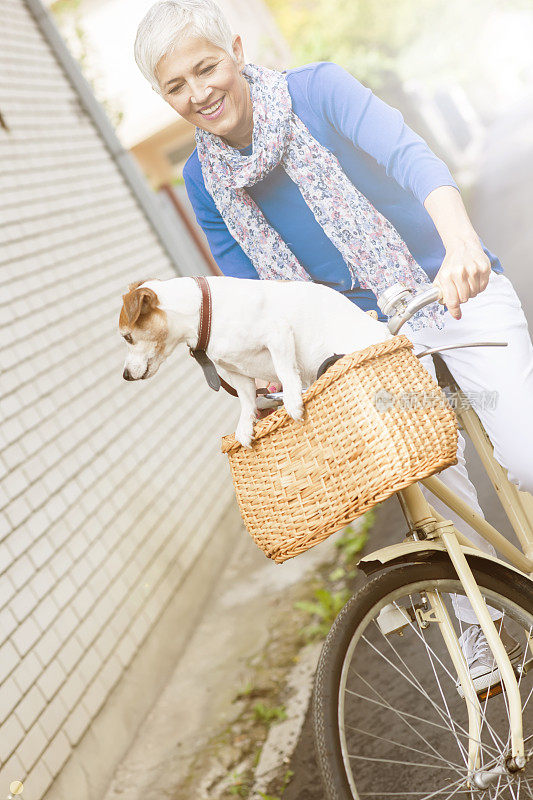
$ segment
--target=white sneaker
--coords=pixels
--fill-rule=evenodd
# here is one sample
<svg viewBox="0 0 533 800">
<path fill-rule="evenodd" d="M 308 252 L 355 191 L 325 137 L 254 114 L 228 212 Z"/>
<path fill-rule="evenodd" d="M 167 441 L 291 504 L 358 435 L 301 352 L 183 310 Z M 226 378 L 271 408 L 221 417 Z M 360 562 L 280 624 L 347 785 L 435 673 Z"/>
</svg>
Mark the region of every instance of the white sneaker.
<svg viewBox="0 0 533 800">
<path fill-rule="evenodd" d="M 500 673 L 482 629 L 479 625 L 470 625 L 459 638 L 459 643 L 466 660 L 473 682 L 476 694 L 500 682 Z M 503 626 L 499 629 L 498 620 L 495 625 L 499 631 L 500 637 L 512 664 L 519 663 L 523 653 L 522 647 L 506 630 Z M 460 696 L 465 697 L 461 684 L 456 682 L 457 690 Z"/>
</svg>

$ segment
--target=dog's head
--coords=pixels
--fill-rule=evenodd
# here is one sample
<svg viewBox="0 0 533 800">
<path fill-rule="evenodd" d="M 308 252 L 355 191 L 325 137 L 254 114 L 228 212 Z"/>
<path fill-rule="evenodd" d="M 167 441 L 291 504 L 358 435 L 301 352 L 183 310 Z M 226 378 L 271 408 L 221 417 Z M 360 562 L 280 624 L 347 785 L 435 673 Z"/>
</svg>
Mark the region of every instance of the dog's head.
<svg viewBox="0 0 533 800">
<path fill-rule="evenodd" d="M 156 281 L 144 280 L 129 284 L 127 293 L 122 296 L 123 302 L 119 318 L 119 331 L 128 344 L 128 352 L 124 365 L 123 377 L 127 380 L 145 379 L 153 376 L 167 356 L 168 329 L 166 312 L 159 307 L 159 300 L 155 290 L 143 284 L 153 283 L 157 286 Z"/>
</svg>

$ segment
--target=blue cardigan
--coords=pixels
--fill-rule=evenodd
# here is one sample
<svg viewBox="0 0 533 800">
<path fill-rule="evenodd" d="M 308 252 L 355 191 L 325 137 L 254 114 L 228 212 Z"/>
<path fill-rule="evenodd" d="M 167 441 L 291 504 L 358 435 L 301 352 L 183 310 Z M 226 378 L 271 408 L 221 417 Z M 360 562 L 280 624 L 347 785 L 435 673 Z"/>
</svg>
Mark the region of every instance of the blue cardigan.
<svg viewBox="0 0 533 800">
<path fill-rule="evenodd" d="M 286 71 L 293 109 L 317 140 L 336 155 L 342 168 L 353 183 L 396 228 L 415 259 L 433 281 L 445 255 L 444 247 L 435 225 L 422 203 L 432 190 L 443 185 L 457 186 L 444 162 L 433 153 L 424 140 L 405 124 L 401 112 L 382 101 L 343 68 L 333 62 L 315 62 Z M 376 309 L 381 320 L 386 319 L 377 306 L 374 294 L 357 286 L 352 291 L 349 271 L 340 252 L 328 238 L 305 202 L 297 186 L 279 164 L 269 173 L 247 190 L 268 221 L 278 232 L 314 281 L 325 284 L 341 292 L 363 309 Z M 230 233 L 204 183 L 196 147 L 185 164 L 183 172 L 186 188 L 198 222 L 204 231 L 214 258 L 224 275 L 258 279 L 258 274 L 249 258 Z M 483 245 L 495 272 L 504 272 L 498 258 Z M 250 145 L 239 152 L 249 155 L 253 149 Z"/>
</svg>

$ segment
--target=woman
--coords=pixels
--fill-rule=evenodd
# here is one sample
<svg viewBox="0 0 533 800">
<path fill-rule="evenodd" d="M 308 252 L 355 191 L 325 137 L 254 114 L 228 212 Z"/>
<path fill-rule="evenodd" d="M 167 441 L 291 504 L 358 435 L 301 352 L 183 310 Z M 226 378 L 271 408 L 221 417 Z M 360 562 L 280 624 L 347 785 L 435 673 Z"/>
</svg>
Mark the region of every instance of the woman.
<svg viewBox="0 0 533 800">
<path fill-rule="evenodd" d="M 376 310 L 379 319 L 386 320 L 375 300 L 387 286 L 399 281 L 413 288 L 433 281 L 442 288 L 445 307 L 435 303 L 420 312 L 402 330 L 416 345 L 433 347 L 471 341 L 508 340 L 508 348 L 468 348 L 443 352 L 443 357 L 464 392 L 478 393 L 479 403 L 473 402 L 493 443 L 495 456 L 521 490 L 533 492 L 533 424 L 530 406 L 533 389 L 533 348 L 520 302 L 497 257 L 484 246 L 472 226 L 449 169 L 405 123 L 399 111 L 387 105 L 341 67 L 331 62 L 317 62 L 281 72 L 245 62 L 241 38 L 233 33 L 213 0 L 171 0 L 154 4 L 140 23 L 135 43 L 135 61 L 152 86 L 176 112 L 196 126 L 196 148 L 187 161 L 183 173 L 189 197 L 222 273 L 236 277 L 314 280 L 340 291 L 364 310 Z M 456 614 L 470 625 L 462 641 L 474 677 L 491 672 L 486 643 L 469 605 L 456 600 Z M 466 473 L 463 437 L 459 434 L 458 463 L 438 476 L 481 515 L 476 492 Z M 495 552 L 477 534 L 424 488 L 430 503 L 484 550 Z M 501 636 L 511 653 L 517 644 Z M 435 374 L 430 356 L 424 365 Z"/>
</svg>

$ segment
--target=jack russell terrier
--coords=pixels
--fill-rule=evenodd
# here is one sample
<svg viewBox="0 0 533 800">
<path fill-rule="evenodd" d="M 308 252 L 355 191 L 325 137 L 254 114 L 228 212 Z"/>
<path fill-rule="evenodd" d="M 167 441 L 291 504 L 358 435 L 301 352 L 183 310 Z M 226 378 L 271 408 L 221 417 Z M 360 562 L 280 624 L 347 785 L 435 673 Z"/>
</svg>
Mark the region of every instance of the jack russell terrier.
<svg viewBox="0 0 533 800">
<path fill-rule="evenodd" d="M 347 354 L 392 337 L 386 325 L 363 311 L 338 291 L 315 282 L 299 281 L 242 279 L 224 276 L 211 276 L 207 278 L 178 277 L 166 280 L 152 279 L 131 283 L 124 295 L 119 320 L 119 331 L 129 345 L 122 376 L 127 380 L 149 379 L 180 342 L 185 342 L 195 356 L 201 349 L 204 362 L 216 367 L 215 379 L 222 378 L 228 390 L 235 389 L 242 406 L 235 436 L 244 447 L 250 448 L 257 411 L 255 379 L 282 382 L 284 407 L 293 420 L 303 419 L 302 391 L 315 382 L 320 365 L 333 354 Z M 207 340 L 199 330 L 199 321 L 204 327 L 207 319 Z M 205 295 L 209 297 L 209 305 L 204 305 Z"/>
</svg>

